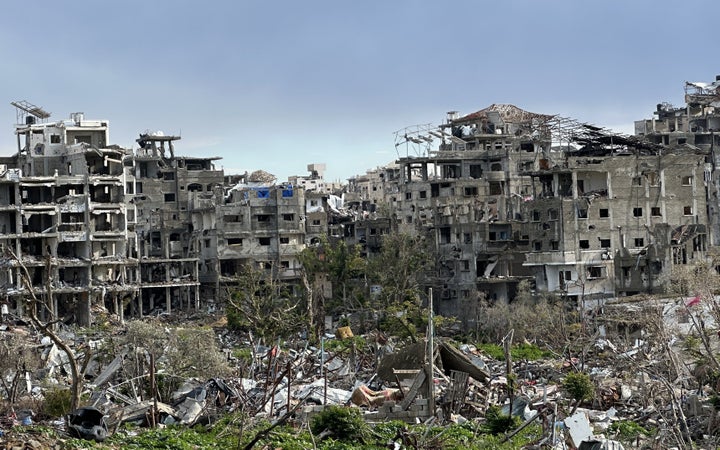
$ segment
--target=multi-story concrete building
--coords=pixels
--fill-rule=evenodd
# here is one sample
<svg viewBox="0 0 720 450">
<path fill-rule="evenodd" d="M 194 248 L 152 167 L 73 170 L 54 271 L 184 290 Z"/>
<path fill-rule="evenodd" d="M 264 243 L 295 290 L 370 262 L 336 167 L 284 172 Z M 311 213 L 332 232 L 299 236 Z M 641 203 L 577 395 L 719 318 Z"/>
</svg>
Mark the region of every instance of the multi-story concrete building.
<svg viewBox="0 0 720 450">
<path fill-rule="evenodd" d="M 636 123 L 639 136 L 626 136 L 560 117 L 526 112 L 511 105 L 494 105 L 464 117 L 452 111 L 443 125 L 418 141 L 427 142 L 432 136 L 442 138 L 438 147 L 424 155 L 399 159 L 399 177 L 391 186 L 383 185 L 383 191 L 393 193 L 372 201 L 392 222 L 392 229 L 412 233 L 423 233 L 435 243 L 436 272 L 426 279 L 442 301 L 437 303 L 438 313 L 459 315 L 480 296 L 494 300 L 513 300 L 520 280 L 532 280 L 537 292 L 551 292 L 579 302 L 642 293 L 661 293 L 663 275 L 675 264 L 685 264 L 705 258 L 708 245 L 708 226 L 717 221 L 707 212 L 716 209 L 716 182 L 712 182 L 712 153 L 714 109 L 690 105 L 682 109 L 659 108 L 658 119 Z M 356 193 L 369 197 L 369 179 L 354 183 Z M 716 82 L 703 88 L 717 93 Z"/>
<path fill-rule="evenodd" d="M 139 148 L 126 161 L 131 180 L 128 184 L 129 195 L 136 211 L 135 230 L 138 237 L 141 294 L 131 312 L 138 314 L 144 314 L 157 310 L 171 311 L 173 307 L 198 307 L 200 300 L 200 267 L 202 263 L 203 275 L 207 277 L 208 265 L 206 261 L 212 260 L 217 251 L 213 223 L 193 223 L 194 216 L 204 217 L 202 213 L 206 206 L 203 201 L 222 194 L 224 177 L 222 170 L 216 170 L 213 163 L 220 158 L 196 158 L 176 156 L 173 143 L 179 140 L 179 136 L 166 136 L 161 133 L 143 133 L 138 140 Z"/>
<path fill-rule="evenodd" d="M 289 184 L 277 185 L 271 183 L 241 179 L 226 194 L 223 203 L 217 206 L 217 252 L 220 293 L 233 286 L 244 267 L 248 265 L 263 270 L 276 279 L 294 284 L 300 279 L 300 264 L 297 256 L 306 245 L 305 190 Z"/>
<path fill-rule="evenodd" d="M 290 176 L 288 179 L 288 183 L 293 186 L 302 188 L 307 192 L 311 191 L 328 194 L 336 194 L 342 190 L 342 185 L 337 182 L 332 182 L 324 179 L 324 175 L 326 168 L 326 164 L 317 163 L 313 164 L 307 164 L 307 170 L 310 174 L 306 176 Z"/>
<path fill-rule="evenodd" d="M 526 203 L 530 222 L 531 251 L 527 253 L 525 265 L 532 268 L 538 289 L 565 295 L 571 299 L 588 300 L 662 291 L 661 274 L 675 264 L 683 264 L 704 258 L 707 245 L 705 234 L 708 221 L 703 176 L 705 152 L 685 149 L 651 149 L 633 140 L 625 142 L 615 135 L 612 146 L 599 142 L 589 143 L 579 150 L 562 154 L 562 162 L 551 168 L 532 172 L 535 200 Z"/>
<path fill-rule="evenodd" d="M 658 104 L 652 119 L 635 121 L 635 134 L 648 141 L 674 148 L 699 149 L 708 153 L 705 163 L 703 183 L 708 201 L 708 243 L 712 246 L 720 246 L 720 177 L 717 172 L 720 165 L 720 108 L 720 75 L 712 82 L 685 82 L 685 106 L 676 108 L 667 103 Z"/>
<path fill-rule="evenodd" d="M 540 166 L 550 148 L 549 120 L 553 117 L 527 112 L 511 105 L 492 105 L 487 108 L 462 117 L 455 112 L 448 113 L 447 121 L 431 135 L 442 137 L 439 147 L 426 156 L 401 158 L 397 193 L 390 207 L 396 227 L 400 231 L 425 233 L 435 245 L 437 266 L 434 276 L 429 278 L 439 298 L 438 313 L 454 314 L 463 309 L 465 304 L 477 301 L 479 291 L 491 300 L 507 300 L 514 297 L 519 282 L 532 274 L 524 264 L 524 255 L 530 248 L 530 242 L 525 230 L 524 202 L 532 192 L 531 178 L 522 172 Z M 422 136 L 420 140 L 427 140 L 430 136 Z"/>
<path fill-rule="evenodd" d="M 138 261 L 135 254 L 136 236 L 128 223 L 134 219 L 128 212 L 125 189 L 128 181 L 123 162 L 130 151 L 109 144 L 108 121 L 86 120 L 81 112 L 73 114 L 69 120 L 48 122 L 49 113 L 24 101 L 12 103 L 17 108 L 18 124 L 14 127 L 18 145 L 15 156 L 1 158 L 2 178 L 0 182 L 0 244 L 2 248 L 0 280 L 8 310 L 23 313 L 30 291 L 51 309 L 37 308 L 41 319 L 48 313 L 84 324 L 89 324 L 91 303 L 103 305 L 116 312 L 122 311 L 122 304 L 136 296 L 139 289 Z"/>
<path fill-rule="evenodd" d="M 511 105 L 496 104 L 466 116 L 451 111 L 442 125 L 401 132 L 404 140 L 425 150 L 350 179 L 344 194 L 323 180 L 324 164 L 309 164 L 310 175 L 279 184 L 265 172 L 226 177 L 214 164 L 219 158 L 176 157 L 174 146 L 180 137 L 141 133 L 136 151 L 109 145 L 108 122 L 87 120 L 78 112 L 68 120 L 51 122 L 47 112 L 26 102 L 13 102 L 17 109 L 17 155 L 0 159 L 0 279 L 8 309 L 22 312 L 29 289 L 47 301 L 54 313 L 89 323 L 91 305 L 98 303 L 119 314 L 138 315 L 214 303 L 233 289 L 245 267 L 257 267 L 276 279 L 297 285 L 302 274 L 298 254 L 308 245 L 317 245 L 325 237 L 360 245 L 368 258 L 381 250 L 383 236 L 394 231 L 423 235 L 432 244 L 435 266 L 425 281 L 436 293 L 438 313 L 473 319 L 468 313 L 482 296 L 492 301 L 512 301 L 522 280 L 532 281 L 536 292 L 551 292 L 580 303 L 634 294 L 663 292 L 663 277 L 673 266 L 705 259 L 709 250 L 720 246 L 720 157 L 716 150 L 720 142 L 720 81 L 686 84 L 686 106 L 659 105 L 652 119 L 635 122 L 636 136 L 628 136 L 556 116 L 531 113 Z"/>
</svg>

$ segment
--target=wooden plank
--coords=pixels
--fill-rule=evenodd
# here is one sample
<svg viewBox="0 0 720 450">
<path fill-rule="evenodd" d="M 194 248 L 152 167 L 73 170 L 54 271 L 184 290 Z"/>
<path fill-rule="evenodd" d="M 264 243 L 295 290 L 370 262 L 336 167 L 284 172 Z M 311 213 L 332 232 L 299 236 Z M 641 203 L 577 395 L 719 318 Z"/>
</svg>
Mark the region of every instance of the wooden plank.
<svg viewBox="0 0 720 450">
<path fill-rule="evenodd" d="M 407 395 L 400 404 L 402 410 L 406 410 L 415 398 L 416 397 L 426 378 L 426 375 L 424 371 L 420 371 L 414 379 L 413 383 L 410 388 Z"/>
</svg>

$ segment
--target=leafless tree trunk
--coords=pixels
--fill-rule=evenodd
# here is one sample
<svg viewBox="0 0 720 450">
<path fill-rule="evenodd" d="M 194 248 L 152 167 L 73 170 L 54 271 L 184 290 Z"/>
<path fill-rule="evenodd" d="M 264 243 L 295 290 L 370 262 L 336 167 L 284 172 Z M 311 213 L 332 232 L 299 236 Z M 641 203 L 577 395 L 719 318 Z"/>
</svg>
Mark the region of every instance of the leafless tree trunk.
<svg viewBox="0 0 720 450">
<path fill-rule="evenodd" d="M 81 368 L 80 364 L 72 350 L 58 335 L 53 329 L 59 321 L 51 304 L 52 300 L 52 294 L 49 290 L 50 280 L 48 279 L 46 285 L 46 289 L 48 289 L 46 302 L 39 301 L 35 294 L 27 267 L 22 262 L 11 249 L 6 249 L 10 256 L 17 263 L 21 270 L 20 278 L 30 297 L 26 310 L 31 323 L 43 334 L 49 337 L 54 344 L 64 352 L 68 359 L 71 373 L 71 409 L 73 410 L 79 407 L 83 385 L 83 371 L 87 368 L 87 364 L 90 359 L 89 354 L 85 359 L 86 364 Z M 43 307 L 45 311 L 49 313 L 50 320 L 43 322 L 37 316 L 37 306 Z M 48 271 L 47 276 L 51 277 Z"/>
</svg>

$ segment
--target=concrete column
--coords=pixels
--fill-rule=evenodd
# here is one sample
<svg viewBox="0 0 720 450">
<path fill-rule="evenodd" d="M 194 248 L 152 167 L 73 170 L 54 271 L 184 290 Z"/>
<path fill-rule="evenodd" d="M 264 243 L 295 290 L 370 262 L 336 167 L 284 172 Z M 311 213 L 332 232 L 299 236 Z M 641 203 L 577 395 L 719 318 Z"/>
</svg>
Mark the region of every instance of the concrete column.
<svg viewBox="0 0 720 450">
<path fill-rule="evenodd" d="M 77 322 L 80 327 L 84 326 L 86 327 L 90 325 L 91 314 L 90 307 L 90 297 L 88 292 L 81 292 L 78 297 L 78 303 L 76 311 Z"/>
</svg>

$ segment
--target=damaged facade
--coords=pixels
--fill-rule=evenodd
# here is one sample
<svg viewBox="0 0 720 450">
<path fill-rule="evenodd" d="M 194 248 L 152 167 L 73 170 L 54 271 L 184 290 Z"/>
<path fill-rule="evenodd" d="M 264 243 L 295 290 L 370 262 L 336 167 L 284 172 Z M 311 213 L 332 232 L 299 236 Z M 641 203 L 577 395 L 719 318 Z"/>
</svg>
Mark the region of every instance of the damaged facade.
<svg viewBox="0 0 720 450">
<path fill-rule="evenodd" d="M 686 108 L 658 105 L 655 119 L 636 122 L 636 136 L 627 136 L 565 118 L 527 112 L 512 105 L 494 105 L 464 117 L 453 111 L 441 127 L 403 134 L 401 144 L 419 146 L 418 156 L 400 157 L 398 170 L 392 166 L 350 179 L 348 198 L 355 198 L 366 216 L 390 218 L 393 230 L 423 234 L 434 243 L 437 265 L 427 279 L 442 301 L 436 303 L 436 312 L 463 317 L 468 326 L 474 320 L 472 307 L 481 296 L 493 301 L 514 299 L 520 280 L 529 280 L 537 292 L 550 292 L 579 303 L 642 293 L 660 293 L 663 289 L 663 278 L 672 266 L 706 259 L 708 249 L 718 244 L 718 185 L 715 131 L 720 127 L 720 118 L 715 109 L 720 81 L 709 83 L 687 83 Z M 359 219 L 345 228 L 358 242 Z M 439 140 L 435 148 L 429 143 Z"/>
<path fill-rule="evenodd" d="M 213 241 L 207 236 L 213 233 L 212 228 L 197 220 L 207 206 L 212 204 L 213 197 L 222 193 L 223 171 L 215 169 L 214 162 L 217 158 L 196 158 L 175 156 L 173 142 L 179 140 L 179 136 L 165 136 L 159 133 L 143 133 L 137 141 L 139 145 L 133 156 L 126 160 L 131 179 L 127 186 L 130 201 L 136 210 L 135 230 L 138 237 L 141 293 L 137 300 L 137 305 L 131 303 L 130 314 L 141 315 L 160 308 L 170 313 L 173 307 L 182 308 L 199 307 L 200 297 L 200 266 L 205 276 L 206 260 L 212 258 Z"/>
<path fill-rule="evenodd" d="M 109 122 L 85 119 L 82 113 L 72 114 L 70 120 L 48 121 L 50 114 L 24 101 L 12 103 L 17 109 L 17 154 L 0 159 L 0 225 L 2 250 L 0 280 L 4 289 L 4 311 L 22 315 L 28 294 L 25 277 L 37 298 L 51 298 L 52 312 L 39 311 L 41 320 L 54 316 L 89 325 L 92 305 L 100 305 L 120 316 L 139 316 L 182 309 L 211 307 L 232 287 L 245 264 L 256 267 L 279 279 L 295 282 L 299 277 L 298 253 L 305 247 L 305 189 L 288 184 L 274 185 L 274 177 L 237 176 L 225 178 L 223 171 L 215 168 L 216 157 L 205 158 L 176 156 L 174 144 L 180 137 L 148 132 L 140 134 L 136 151 L 109 144 Z M 316 231 L 318 236 L 326 231 L 326 220 Z"/>
<path fill-rule="evenodd" d="M 85 120 L 82 113 L 73 114 L 69 120 L 47 123 L 48 113 L 26 102 L 15 102 L 19 119 L 15 129 L 19 151 L 14 156 L 2 158 L 2 179 L 0 183 L 0 224 L 3 250 L 0 281 L 4 287 L 4 301 L 9 310 L 22 313 L 28 289 L 52 307 L 52 315 L 89 324 L 91 303 L 99 303 L 117 311 L 120 303 L 137 295 L 139 274 L 135 232 L 129 227 L 128 200 L 125 189 L 128 180 L 123 161 L 129 154 L 127 150 L 108 144 L 108 125 L 106 121 Z M 23 265 L 27 269 L 29 280 L 25 281 Z M 42 319 L 47 311 L 38 311 Z"/>
<path fill-rule="evenodd" d="M 228 189 L 223 198 L 210 213 L 216 215 L 217 230 L 216 273 L 217 291 L 226 292 L 236 283 L 245 266 L 251 266 L 278 280 L 294 285 L 298 282 L 300 275 L 300 265 L 297 255 L 305 246 L 305 190 L 289 184 L 274 185 L 274 178 L 268 179 L 261 177 L 254 173 L 249 176 L 238 179 L 232 187 Z"/>
<path fill-rule="evenodd" d="M 351 178 L 342 193 L 324 178 L 324 164 L 308 164 L 309 175 L 293 177 L 286 183 L 276 183 L 275 177 L 262 171 L 229 176 L 214 167 L 219 158 L 175 156 L 174 144 L 180 137 L 147 132 L 140 135 L 136 151 L 109 145 L 108 122 L 87 120 L 79 112 L 66 121 L 48 122 L 49 113 L 26 102 L 16 102 L 18 154 L 0 159 L 0 224 L 4 251 L 0 273 L 9 310 L 21 313 L 26 289 L 18 262 L 26 266 L 34 293 L 51 297 L 55 312 L 87 324 L 92 303 L 119 314 L 139 315 L 215 305 L 236 284 L 244 267 L 253 267 L 297 287 L 302 277 L 298 254 L 308 245 L 319 245 L 325 237 L 361 246 L 361 254 L 370 257 L 381 250 L 382 236 L 396 231 L 424 236 L 433 246 L 435 267 L 425 280 L 436 294 L 436 313 L 462 317 L 466 326 L 472 326 L 478 300 L 512 301 L 523 279 L 531 283 L 536 293 L 549 292 L 579 303 L 642 293 L 662 293 L 664 276 L 672 266 L 702 260 L 720 241 L 718 155 L 720 116 L 715 110 L 720 80 L 710 83 L 686 83 L 686 107 L 659 104 L 653 119 L 635 122 L 636 135 L 627 136 L 557 116 L 528 112 L 511 105 L 495 104 L 466 116 L 452 111 L 440 127 L 417 127 L 397 133 L 396 148 L 409 150 L 394 163 Z"/>
</svg>

